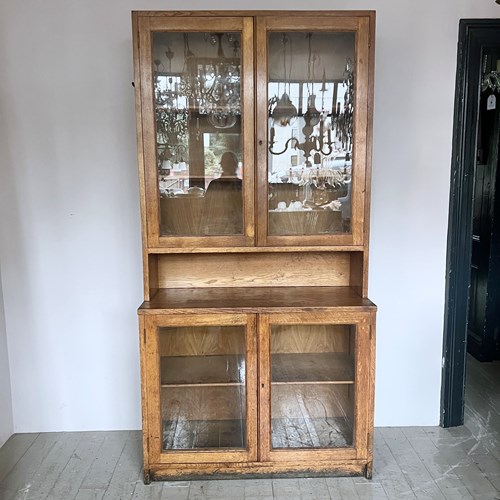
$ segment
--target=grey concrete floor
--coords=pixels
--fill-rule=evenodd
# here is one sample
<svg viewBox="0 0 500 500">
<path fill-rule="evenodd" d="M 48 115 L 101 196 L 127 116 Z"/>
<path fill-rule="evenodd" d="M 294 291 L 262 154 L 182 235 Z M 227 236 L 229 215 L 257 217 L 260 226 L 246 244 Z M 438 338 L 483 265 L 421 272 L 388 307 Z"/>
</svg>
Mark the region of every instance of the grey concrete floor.
<svg viewBox="0 0 500 500">
<path fill-rule="evenodd" d="M 284 498 L 289 500 L 308 499 L 314 500 L 329 499 L 361 500 L 368 499 L 447 499 L 451 500 L 474 499 L 489 500 L 500 499 L 500 362 L 481 364 L 470 358 L 468 369 L 466 416 L 465 426 L 451 429 L 430 427 L 376 428 L 374 443 L 374 475 L 371 481 L 361 478 L 317 478 L 197 481 L 153 483 L 147 486 L 142 483 L 140 433 L 135 431 L 22 434 L 13 435 L 0 450 L 0 500 L 39 500 L 46 499 L 63 500 L 140 499 L 163 500 L 227 499 L 264 500 Z"/>
</svg>

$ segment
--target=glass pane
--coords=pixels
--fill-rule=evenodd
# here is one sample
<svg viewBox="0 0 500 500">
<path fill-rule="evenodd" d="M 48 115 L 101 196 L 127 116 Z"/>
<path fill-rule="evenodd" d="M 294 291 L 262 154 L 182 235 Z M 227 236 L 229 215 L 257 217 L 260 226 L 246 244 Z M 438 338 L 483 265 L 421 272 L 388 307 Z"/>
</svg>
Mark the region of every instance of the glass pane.
<svg viewBox="0 0 500 500">
<path fill-rule="evenodd" d="M 273 32 L 269 34 L 268 73 L 268 165 L 269 235 L 309 235 L 351 233 L 351 195 L 354 93 L 355 32 L 333 33 L 303 33 L 297 32 L 285 33 Z"/>
<path fill-rule="evenodd" d="M 243 325 L 227 327 L 177 327 L 161 328 L 159 333 L 162 436 L 162 450 L 170 450 L 240 448 L 246 448 L 245 332 Z"/>
<path fill-rule="evenodd" d="M 271 325 L 271 435 L 273 448 L 328 448 L 351 447 L 353 443 L 355 378 L 354 344 L 355 340 L 355 327 L 347 325 Z"/>
<path fill-rule="evenodd" d="M 241 33 L 204 33 L 156 32 L 153 36 L 154 86 L 156 130 L 156 151 L 160 205 L 160 234 L 164 236 L 243 235 L 242 158 L 241 129 L 241 57 L 240 53 Z"/>
</svg>

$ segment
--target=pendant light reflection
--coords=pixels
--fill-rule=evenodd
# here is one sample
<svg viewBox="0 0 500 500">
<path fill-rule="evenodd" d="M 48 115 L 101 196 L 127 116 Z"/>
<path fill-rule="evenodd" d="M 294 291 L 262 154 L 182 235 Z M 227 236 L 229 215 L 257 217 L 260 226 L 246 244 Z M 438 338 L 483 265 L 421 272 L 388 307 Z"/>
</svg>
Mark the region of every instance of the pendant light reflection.
<svg viewBox="0 0 500 500">
<path fill-rule="evenodd" d="M 286 91 L 286 83 L 287 79 L 286 68 L 286 47 L 289 42 L 291 43 L 290 39 L 287 34 L 284 33 L 282 37 L 283 51 L 284 88 L 284 92 L 278 101 L 272 113 L 274 124 L 283 127 L 289 126 L 294 123 L 298 115 L 297 109 L 290 99 L 289 95 Z M 290 83 L 288 83 L 288 84 L 290 88 Z"/>
<path fill-rule="evenodd" d="M 291 125 L 297 117 L 297 110 L 287 93 L 283 93 L 272 113 L 272 117 L 275 124 L 283 127 Z"/>
<path fill-rule="evenodd" d="M 290 74 L 287 79 L 286 64 L 286 57 L 284 57 L 284 92 L 279 99 L 281 82 L 278 82 L 278 90 L 268 103 L 272 124 L 269 129 L 268 152 L 273 155 L 280 156 L 292 149 L 296 151 L 305 166 L 320 165 L 333 154 L 337 155 L 341 150 L 349 154 L 352 146 L 354 107 L 354 64 L 350 58 L 346 59 L 345 68 L 342 80 L 335 81 L 331 75 L 328 81 L 326 67 L 323 61 L 322 77 L 318 84 L 315 65 L 320 61 L 319 55 L 313 51 L 312 33 L 306 33 L 306 46 L 299 46 L 299 52 L 307 47 L 307 78 L 297 84 L 301 105 L 299 114 L 286 91 L 286 85 L 290 86 Z M 286 127 L 296 120 L 300 123 L 296 129 L 277 133 L 276 127 Z M 281 40 L 284 53 L 289 40 L 291 54 L 291 37 L 284 33 Z M 342 92 L 338 97 L 336 92 Z"/>
</svg>

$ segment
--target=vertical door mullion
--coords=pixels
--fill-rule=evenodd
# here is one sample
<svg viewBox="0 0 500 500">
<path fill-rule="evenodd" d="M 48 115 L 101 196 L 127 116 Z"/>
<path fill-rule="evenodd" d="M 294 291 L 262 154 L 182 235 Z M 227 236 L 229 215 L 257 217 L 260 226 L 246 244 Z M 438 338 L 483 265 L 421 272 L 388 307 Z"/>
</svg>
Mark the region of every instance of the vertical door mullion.
<svg viewBox="0 0 500 500">
<path fill-rule="evenodd" d="M 271 377 L 270 354 L 270 326 L 269 315 L 263 314 L 259 316 L 258 326 L 259 342 L 259 385 L 258 389 L 259 397 L 259 435 L 260 441 L 259 452 L 259 457 L 260 461 L 270 461 L 271 441 L 271 392 L 270 381 Z"/>
<path fill-rule="evenodd" d="M 257 378 L 258 374 L 257 365 L 257 315 L 253 314 L 247 315 L 246 332 L 246 356 L 245 363 L 246 373 L 245 380 L 246 402 L 246 433 L 248 456 L 248 461 L 256 461 L 258 454 L 258 397 Z"/>
</svg>

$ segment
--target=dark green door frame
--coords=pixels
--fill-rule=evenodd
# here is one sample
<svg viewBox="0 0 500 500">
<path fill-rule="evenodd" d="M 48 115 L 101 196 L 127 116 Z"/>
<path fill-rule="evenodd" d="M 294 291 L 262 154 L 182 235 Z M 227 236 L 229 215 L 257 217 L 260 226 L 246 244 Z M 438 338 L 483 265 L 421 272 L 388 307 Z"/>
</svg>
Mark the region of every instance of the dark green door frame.
<svg viewBox="0 0 500 500">
<path fill-rule="evenodd" d="M 459 32 L 453 137 L 447 255 L 446 264 L 446 285 L 441 405 L 441 426 L 448 427 L 462 425 L 464 420 L 464 402 L 468 298 L 468 290 L 470 282 L 471 247 L 472 235 L 472 205 L 474 184 L 474 169 L 476 158 L 476 143 L 480 87 L 482 53 L 484 48 L 500 46 L 500 19 L 469 19 L 460 21 Z"/>
</svg>

